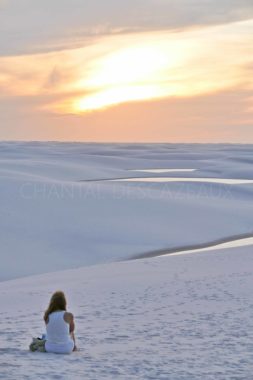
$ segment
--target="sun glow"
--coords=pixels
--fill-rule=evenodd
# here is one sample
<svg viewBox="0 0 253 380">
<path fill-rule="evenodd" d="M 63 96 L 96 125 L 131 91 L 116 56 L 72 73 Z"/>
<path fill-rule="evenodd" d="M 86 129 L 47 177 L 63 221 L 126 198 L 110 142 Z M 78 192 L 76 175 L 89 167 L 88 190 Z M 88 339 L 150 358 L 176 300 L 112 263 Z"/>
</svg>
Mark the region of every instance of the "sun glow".
<svg viewBox="0 0 253 380">
<path fill-rule="evenodd" d="M 179 33 L 156 32 L 134 36 L 125 36 L 120 47 L 119 40 L 111 42 L 111 51 L 92 62 L 88 70 L 83 76 L 80 71 L 79 78 L 73 86 L 79 91 L 85 90 L 86 95 L 77 98 L 70 102 L 70 107 L 73 113 L 83 113 L 107 108 L 122 103 L 163 98 L 171 96 L 176 97 L 184 97 L 200 95 L 225 89 L 239 84 L 243 76 L 242 68 L 245 61 L 245 52 L 240 53 L 240 48 L 236 34 L 230 30 L 231 26 L 217 26 L 208 28 Z M 238 23 L 238 29 L 250 28 L 253 23 Z M 226 55 L 217 55 L 217 50 L 226 48 Z M 239 53 L 235 59 L 235 48 Z M 223 39 L 219 36 L 224 32 Z M 248 42 L 252 42 L 252 37 Z"/>
<path fill-rule="evenodd" d="M 42 54 L 12 57 L 0 57 L 0 92 L 6 96 L 28 96 L 38 99 L 38 109 L 61 114 L 80 114 L 100 110 L 123 103 L 158 99 L 169 97 L 190 97 L 218 92 L 242 86 L 247 89 L 253 87 L 253 83 L 248 74 L 251 63 L 251 56 L 248 52 L 253 42 L 252 32 L 253 20 L 218 26 L 212 26 L 198 29 L 174 32 L 168 31 L 158 31 L 133 33 L 103 37 L 84 47 Z M 224 50 L 227 54 L 216 54 Z M 240 44 L 243 36 L 244 44 Z"/>
<path fill-rule="evenodd" d="M 84 88 L 92 93 L 74 101 L 73 106 L 74 112 L 86 112 L 105 108 L 117 104 L 130 101 L 144 100 L 166 96 L 169 90 L 164 88 L 162 83 L 165 75 L 169 68 L 175 66 L 179 59 L 175 52 L 173 60 L 162 47 L 158 44 L 153 46 L 139 46 L 122 49 L 99 60 L 93 66 L 88 77 L 80 79 L 75 85 L 78 90 Z"/>
<path fill-rule="evenodd" d="M 129 85 L 127 86 L 121 86 L 104 90 L 93 95 L 90 95 L 77 100 L 73 105 L 73 111 L 77 113 L 82 112 L 86 112 L 100 109 L 104 109 L 110 106 L 130 101 L 134 101 L 147 100 L 155 98 L 161 98 L 168 95 L 168 89 L 162 87 L 157 85 Z"/>
<path fill-rule="evenodd" d="M 101 87 L 109 85 L 117 85 L 133 83 L 145 80 L 146 81 L 150 76 L 150 81 L 160 72 L 167 69 L 171 63 L 167 53 L 158 46 L 154 46 L 144 46 L 125 48 L 98 61 L 94 66 L 91 78 L 88 78 L 85 82 L 80 81 L 80 85 L 85 85 L 89 87 Z"/>
</svg>

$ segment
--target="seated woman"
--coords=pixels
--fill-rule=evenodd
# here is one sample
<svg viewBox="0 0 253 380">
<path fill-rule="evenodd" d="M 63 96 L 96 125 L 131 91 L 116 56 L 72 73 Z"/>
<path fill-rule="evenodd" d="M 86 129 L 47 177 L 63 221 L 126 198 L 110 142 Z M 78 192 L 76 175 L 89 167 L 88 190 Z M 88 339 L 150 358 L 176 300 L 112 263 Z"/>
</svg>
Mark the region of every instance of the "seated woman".
<svg viewBox="0 0 253 380">
<path fill-rule="evenodd" d="M 56 291 L 52 296 L 48 307 L 44 315 L 44 320 L 46 324 L 46 337 L 45 348 L 46 352 L 66 354 L 76 350 L 74 331 L 75 326 L 73 314 L 66 311 L 66 299 L 64 293 L 60 291 Z"/>
</svg>

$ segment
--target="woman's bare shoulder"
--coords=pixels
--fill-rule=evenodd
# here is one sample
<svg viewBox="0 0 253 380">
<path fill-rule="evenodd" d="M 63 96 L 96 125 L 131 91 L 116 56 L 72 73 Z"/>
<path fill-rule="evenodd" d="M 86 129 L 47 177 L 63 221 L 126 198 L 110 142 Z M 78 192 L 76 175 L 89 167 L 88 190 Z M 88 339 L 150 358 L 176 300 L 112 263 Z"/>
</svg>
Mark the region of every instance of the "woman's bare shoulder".
<svg viewBox="0 0 253 380">
<path fill-rule="evenodd" d="M 72 322 L 74 318 L 73 314 L 71 312 L 67 312 L 67 310 L 64 314 L 64 320 L 68 323 Z"/>
</svg>

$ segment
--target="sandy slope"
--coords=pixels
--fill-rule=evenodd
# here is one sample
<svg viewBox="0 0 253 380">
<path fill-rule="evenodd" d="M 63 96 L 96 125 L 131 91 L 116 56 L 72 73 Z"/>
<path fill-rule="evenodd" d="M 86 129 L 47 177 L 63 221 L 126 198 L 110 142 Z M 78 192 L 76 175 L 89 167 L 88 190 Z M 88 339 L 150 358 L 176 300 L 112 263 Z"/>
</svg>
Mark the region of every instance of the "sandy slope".
<svg viewBox="0 0 253 380">
<path fill-rule="evenodd" d="M 147 183 L 85 182 L 80 180 L 97 180 L 103 178 L 136 177 L 140 176 L 140 172 L 132 172 L 126 169 L 171 168 L 197 168 L 195 172 L 183 174 L 194 178 L 205 177 L 244 179 L 253 179 L 252 163 L 252 145 L 172 144 L 117 144 L 41 143 L 1 142 L 0 147 L 0 229 L 1 254 L 0 281 L 21 276 L 78 267 L 92 264 L 108 262 L 153 250 L 205 243 L 222 238 L 245 233 L 253 232 L 253 184 L 230 185 L 199 183 Z M 156 176 L 169 176 L 182 177 L 182 172 L 153 174 Z M 141 175 L 150 177 L 150 172 Z"/>
<path fill-rule="evenodd" d="M 103 178 L 137 177 L 141 174 L 127 169 L 197 168 L 194 172 L 184 174 L 196 178 L 204 177 L 240 179 L 253 179 L 252 145 L 164 144 L 105 144 L 13 143 L 0 143 L 0 234 L 1 250 L 0 281 L 36 273 L 58 272 L 0 282 L 0 377 L 7 380 L 26 379 L 95 379 L 238 380 L 252 380 L 253 344 L 253 300 L 252 296 L 253 274 L 252 246 L 175 256 L 159 257 L 134 261 L 108 262 L 155 250 L 202 244 L 236 235 L 253 233 L 253 184 L 227 185 L 201 183 L 139 184 L 96 181 Z M 69 356 L 29 353 L 27 349 L 32 337 L 44 332 L 42 315 L 51 293 L 58 288 L 67 292 L 70 310 L 75 313 L 79 351 Z M 165 173 L 153 175 L 182 177 L 182 172 Z M 143 172 L 143 176 L 150 177 L 150 173 Z"/>
<path fill-rule="evenodd" d="M 221 380 L 252 380 L 253 336 L 253 300 L 252 296 L 253 274 L 253 260 L 252 247 L 245 247 L 226 250 L 178 256 L 164 257 L 106 264 L 3 282 L 0 285 L 0 353 L 1 378 L 8 380 L 21 379 L 120 379 Z M 27 348 L 32 336 L 43 332 L 42 314 L 51 292 L 59 288 L 65 291 L 69 300 L 69 308 L 75 313 L 79 352 L 66 356 L 50 354 L 28 353 Z"/>
</svg>

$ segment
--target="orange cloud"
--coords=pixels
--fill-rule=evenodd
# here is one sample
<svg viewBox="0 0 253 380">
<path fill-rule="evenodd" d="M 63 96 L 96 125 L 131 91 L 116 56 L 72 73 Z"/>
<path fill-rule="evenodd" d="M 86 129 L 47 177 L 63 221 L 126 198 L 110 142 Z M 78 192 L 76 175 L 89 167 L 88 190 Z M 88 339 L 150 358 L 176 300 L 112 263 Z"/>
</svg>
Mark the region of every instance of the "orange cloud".
<svg viewBox="0 0 253 380">
<path fill-rule="evenodd" d="M 83 114 L 100 110 L 123 103 L 148 100 L 153 100 L 174 97 L 193 97 L 213 93 L 235 87 L 247 89 L 253 89 L 253 79 L 249 78 L 247 69 L 252 63 L 252 57 L 249 53 L 253 43 L 252 29 L 253 25 L 253 20 L 224 25 L 212 26 L 174 33 L 162 31 L 109 36 L 98 39 L 94 44 L 81 48 L 43 54 L 0 58 L 0 88 L 2 97 L 23 96 L 44 97 L 40 108 L 51 112 L 63 114 Z"/>
</svg>

